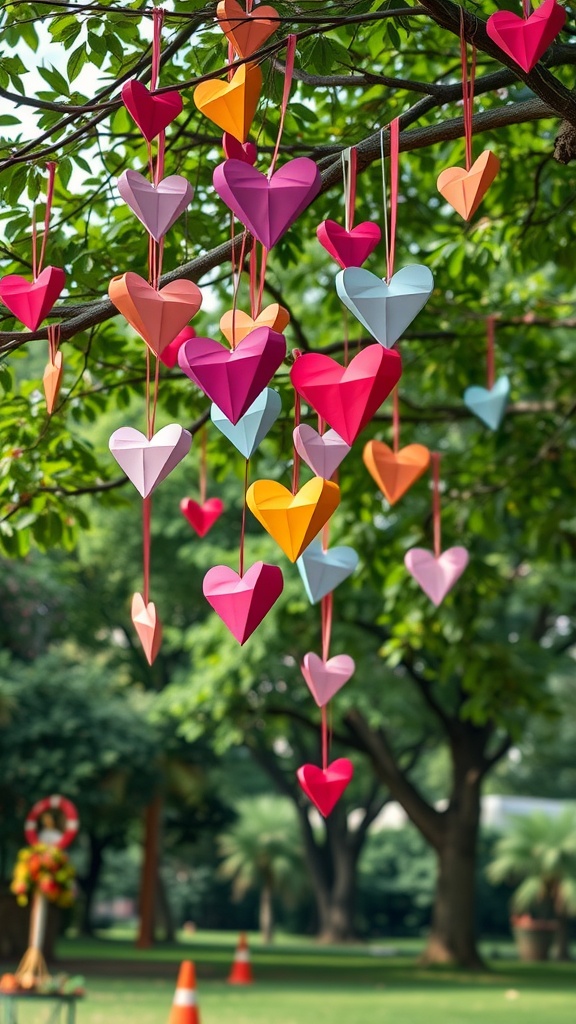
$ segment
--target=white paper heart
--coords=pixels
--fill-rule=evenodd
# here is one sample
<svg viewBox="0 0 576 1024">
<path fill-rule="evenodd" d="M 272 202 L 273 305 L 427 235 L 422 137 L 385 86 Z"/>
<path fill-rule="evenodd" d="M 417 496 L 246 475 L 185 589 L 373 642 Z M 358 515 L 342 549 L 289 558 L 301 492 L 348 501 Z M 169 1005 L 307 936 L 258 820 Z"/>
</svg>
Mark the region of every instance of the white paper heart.
<svg viewBox="0 0 576 1024">
<path fill-rule="evenodd" d="M 305 463 L 309 466 L 316 475 L 329 480 L 351 449 L 335 430 L 330 429 L 321 435 L 313 428 L 307 424 L 301 424 L 293 429 L 293 440 L 296 450 Z"/>
<path fill-rule="evenodd" d="M 121 427 L 112 434 L 109 441 L 110 451 L 123 471 L 143 497 L 149 496 L 162 480 L 164 480 L 189 451 L 192 443 L 192 435 L 178 424 L 170 424 L 160 430 L 149 441 L 144 434 L 132 427 Z"/>
<path fill-rule="evenodd" d="M 389 284 L 365 269 L 352 267 L 339 272 L 336 278 L 336 290 L 342 302 L 384 348 L 391 348 L 424 306 L 433 290 L 434 280 L 431 271 L 423 265 L 411 265 L 403 268 L 394 275 Z"/>
<path fill-rule="evenodd" d="M 507 376 L 501 376 L 490 390 L 479 386 L 472 386 L 466 389 L 463 399 L 466 406 L 491 429 L 495 431 L 499 428 L 505 413 L 508 402 L 510 387 L 510 382 Z"/>
<path fill-rule="evenodd" d="M 266 388 L 258 396 L 242 417 L 234 425 L 223 413 L 216 404 L 212 403 L 210 415 L 212 422 L 217 428 L 234 446 L 246 459 L 251 457 L 271 428 L 280 414 L 282 407 L 281 399 L 278 393 L 272 389 Z"/>
<path fill-rule="evenodd" d="M 345 546 L 336 547 L 324 550 L 320 541 L 317 537 L 306 549 L 296 562 L 307 596 L 312 604 L 317 603 L 331 592 L 354 572 L 359 562 L 359 556 L 353 548 Z"/>
</svg>

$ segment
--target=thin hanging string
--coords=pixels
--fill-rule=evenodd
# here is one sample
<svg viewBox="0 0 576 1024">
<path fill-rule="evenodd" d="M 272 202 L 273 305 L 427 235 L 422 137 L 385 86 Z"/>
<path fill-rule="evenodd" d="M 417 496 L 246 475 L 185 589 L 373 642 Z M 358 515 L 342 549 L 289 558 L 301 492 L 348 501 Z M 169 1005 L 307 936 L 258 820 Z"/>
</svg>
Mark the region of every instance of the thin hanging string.
<svg viewBox="0 0 576 1024">
<path fill-rule="evenodd" d="M 435 558 L 439 558 L 441 553 L 441 519 L 440 496 L 440 453 L 434 451 L 431 455 L 432 480 L 433 490 L 433 526 L 434 554 Z"/>
<path fill-rule="evenodd" d="M 328 764 L 328 733 L 327 710 L 327 706 L 323 705 L 321 709 L 321 731 L 322 753 L 322 769 L 326 771 Z"/>
<path fill-rule="evenodd" d="M 151 498 L 146 496 L 143 500 L 143 578 L 143 594 L 144 604 L 148 605 L 150 597 L 150 561 L 151 539 L 150 524 L 151 526 Z"/>
<path fill-rule="evenodd" d="M 333 604 L 333 592 L 322 598 L 321 605 L 322 654 L 322 661 L 327 662 L 329 658 L 329 652 L 331 636 Z M 328 765 L 328 732 L 327 709 L 324 705 L 321 710 L 322 765 L 324 771 Z"/>
<path fill-rule="evenodd" d="M 356 193 L 357 169 L 357 152 L 356 147 L 351 147 L 348 151 L 348 177 L 346 191 L 346 206 L 345 225 L 346 231 L 351 231 L 354 223 L 354 216 Z"/>
<path fill-rule="evenodd" d="M 274 172 L 279 151 L 292 82 L 297 38 L 296 34 L 290 34 L 287 39 L 285 74 L 283 93 L 281 108 L 281 115 L 276 143 L 268 175 L 269 180 Z"/>
<path fill-rule="evenodd" d="M 202 430 L 201 441 L 200 472 L 199 491 L 200 489 L 200 502 L 203 506 L 206 500 L 207 478 L 207 431 L 205 425 Z"/>
<path fill-rule="evenodd" d="M 393 430 L 393 448 L 394 454 L 397 454 L 399 450 L 400 436 L 400 424 L 399 401 L 398 386 L 396 386 L 393 391 L 393 420 L 392 424 Z"/>
<path fill-rule="evenodd" d="M 262 245 L 261 254 L 261 258 L 259 274 L 259 281 L 256 299 L 256 311 L 253 317 L 257 317 L 261 312 L 265 282 L 266 271 L 268 254 L 268 250 Z"/>
<path fill-rule="evenodd" d="M 300 461 L 300 456 L 295 446 L 293 446 L 293 463 L 292 486 L 292 493 L 293 495 L 297 493 L 299 485 Z M 300 425 L 301 413 L 301 402 L 299 394 L 294 390 L 294 429 Z"/>
<path fill-rule="evenodd" d="M 240 541 L 239 550 L 239 574 L 242 578 L 244 574 L 244 553 L 245 543 L 246 521 L 246 512 L 247 510 L 246 495 L 248 487 L 249 473 L 249 459 L 246 459 L 245 464 L 244 483 L 243 504 Z"/>
<path fill-rule="evenodd" d="M 258 271 L 257 254 L 256 250 L 257 244 L 254 238 L 250 254 L 249 272 L 250 284 L 250 299 L 251 315 L 252 319 L 256 319 L 256 310 L 258 290 L 257 269 Z"/>
<path fill-rule="evenodd" d="M 495 317 L 492 315 L 487 317 L 486 321 L 487 331 L 487 386 L 490 391 L 494 385 L 495 379 L 495 355 L 494 351 L 495 345 Z"/>
<path fill-rule="evenodd" d="M 47 333 L 49 349 L 49 360 L 53 365 L 55 362 L 55 358 L 59 348 L 61 332 L 61 325 L 59 324 L 50 324 L 47 328 Z"/>
<path fill-rule="evenodd" d="M 344 348 L 344 366 L 347 367 L 349 360 L 349 320 L 347 307 L 342 306 L 343 322 Z"/>
<path fill-rule="evenodd" d="M 472 165 L 473 108 L 476 64 L 476 48 L 473 44 L 470 68 L 468 64 L 467 43 L 465 35 L 464 10 L 460 7 L 460 38 L 463 108 L 464 131 L 465 135 L 466 170 L 469 171 Z"/>
<path fill-rule="evenodd" d="M 384 128 L 380 133 L 380 141 L 384 214 L 384 234 L 386 253 L 387 277 L 387 283 L 389 283 L 394 273 L 396 237 L 399 173 L 399 118 L 395 118 L 389 125 L 390 151 L 390 208 L 388 214 L 388 206 L 384 149 Z"/>
<path fill-rule="evenodd" d="M 531 13 L 532 9 L 532 5 L 531 0 L 523 0 L 523 9 L 524 19 L 528 19 Z"/>
<path fill-rule="evenodd" d="M 53 200 L 55 183 L 55 177 L 57 164 L 49 161 L 46 165 L 48 172 L 48 178 L 46 204 L 44 223 L 44 230 L 40 256 L 37 268 L 37 275 L 34 271 L 34 280 L 42 271 L 48 238 L 52 204 Z M 34 239 L 34 251 L 36 248 L 36 239 Z"/>
</svg>

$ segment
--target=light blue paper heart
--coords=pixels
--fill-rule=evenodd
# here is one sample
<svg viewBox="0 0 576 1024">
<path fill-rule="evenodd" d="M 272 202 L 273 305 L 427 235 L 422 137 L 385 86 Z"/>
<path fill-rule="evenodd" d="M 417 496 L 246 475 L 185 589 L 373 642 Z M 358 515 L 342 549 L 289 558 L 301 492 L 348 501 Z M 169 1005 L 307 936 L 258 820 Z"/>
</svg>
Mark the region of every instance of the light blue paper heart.
<svg viewBox="0 0 576 1024">
<path fill-rule="evenodd" d="M 359 562 L 359 556 L 353 548 L 344 546 L 335 547 L 324 552 L 321 542 L 317 537 L 306 549 L 296 562 L 307 596 L 312 604 L 317 603 L 331 592 L 354 572 Z"/>
<path fill-rule="evenodd" d="M 479 386 L 472 386 L 466 389 L 463 398 L 465 405 L 492 430 L 497 430 L 501 423 L 507 407 L 510 388 L 510 382 L 507 376 L 501 376 L 490 390 Z"/>
<path fill-rule="evenodd" d="M 246 459 L 250 458 L 269 431 L 281 412 L 282 404 L 279 394 L 272 389 L 266 388 L 258 396 L 246 412 L 234 426 L 216 404 L 212 403 L 210 415 L 212 422 L 216 427 L 236 448 Z"/>
<path fill-rule="evenodd" d="M 365 269 L 352 267 L 339 272 L 336 278 L 336 289 L 339 297 L 344 304 L 383 347 L 391 348 L 427 302 L 435 283 L 430 269 L 422 265 L 412 265 L 403 268 L 392 277 L 389 285 L 383 280 Z"/>
</svg>

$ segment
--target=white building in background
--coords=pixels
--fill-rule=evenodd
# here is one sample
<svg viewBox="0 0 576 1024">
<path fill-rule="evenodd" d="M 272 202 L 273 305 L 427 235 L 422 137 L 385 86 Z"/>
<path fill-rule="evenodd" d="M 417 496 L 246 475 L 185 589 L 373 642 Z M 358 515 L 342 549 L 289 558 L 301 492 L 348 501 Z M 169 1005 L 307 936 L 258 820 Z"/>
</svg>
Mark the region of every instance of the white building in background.
<svg viewBox="0 0 576 1024">
<path fill-rule="evenodd" d="M 481 826 L 494 831 L 504 831 L 514 816 L 526 816 L 538 811 L 553 817 L 558 816 L 566 807 L 575 806 L 576 802 L 532 797 L 489 794 L 481 797 Z M 371 830 L 378 831 L 385 829 L 402 829 L 410 820 L 400 803 L 392 801 L 386 805 L 371 825 Z M 437 809 L 442 811 L 446 806 L 446 801 L 439 801 L 436 805 Z M 351 813 L 351 820 L 356 814 L 362 816 L 362 811 Z M 360 823 L 352 820 L 352 827 Z"/>
</svg>

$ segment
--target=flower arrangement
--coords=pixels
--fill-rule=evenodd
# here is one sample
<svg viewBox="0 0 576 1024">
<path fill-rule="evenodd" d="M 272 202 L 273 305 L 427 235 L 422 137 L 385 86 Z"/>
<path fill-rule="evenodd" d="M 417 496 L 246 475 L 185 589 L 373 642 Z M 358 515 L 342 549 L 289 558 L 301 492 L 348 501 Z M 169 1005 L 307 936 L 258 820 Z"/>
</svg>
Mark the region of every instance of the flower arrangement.
<svg viewBox="0 0 576 1024">
<path fill-rule="evenodd" d="M 14 869 L 11 890 L 16 896 L 18 903 L 23 906 L 27 905 L 31 896 L 37 892 L 44 896 L 48 901 L 62 907 L 72 906 L 74 899 L 74 869 L 64 851 L 54 846 L 49 846 L 43 842 L 20 849 Z"/>
</svg>

